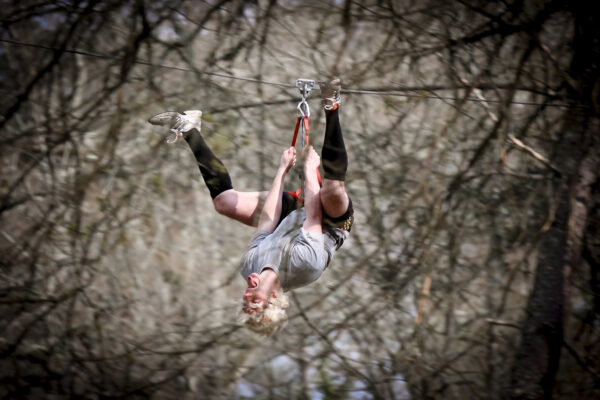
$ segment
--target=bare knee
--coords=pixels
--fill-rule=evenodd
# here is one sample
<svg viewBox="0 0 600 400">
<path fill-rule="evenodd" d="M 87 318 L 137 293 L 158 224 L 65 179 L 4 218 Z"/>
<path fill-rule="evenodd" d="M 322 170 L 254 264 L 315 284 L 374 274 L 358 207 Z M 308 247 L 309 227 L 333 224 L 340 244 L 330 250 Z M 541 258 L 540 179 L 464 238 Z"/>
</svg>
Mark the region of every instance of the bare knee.
<svg viewBox="0 0 600 400">
<path fill-rule="evenodd" d="M 320 193 L 322 206 L 327 214 L 332 217 L 336 217 L 344 214 L 346 211 L 349 204 L 349 199 L 345 189 L 344 181 L 324 179 L 323 186 Z"/>
<path fill-rule="evenodd" d="M 221 193 L 213 199 L 213 204 L 216 211 L 220 214 L 228 216 L 230 214 L 231 206 L 230 196 L 228 196 L 227 192 L 222 192 L 224 193 Z"/>
<path fill-rule="evenodd" d="M 344 181 L 324 179 L 320 194 L 321 196 L 321 200 L 327 202 L 343 202 L 347 196 L 344 183 Z"/>
</svg>

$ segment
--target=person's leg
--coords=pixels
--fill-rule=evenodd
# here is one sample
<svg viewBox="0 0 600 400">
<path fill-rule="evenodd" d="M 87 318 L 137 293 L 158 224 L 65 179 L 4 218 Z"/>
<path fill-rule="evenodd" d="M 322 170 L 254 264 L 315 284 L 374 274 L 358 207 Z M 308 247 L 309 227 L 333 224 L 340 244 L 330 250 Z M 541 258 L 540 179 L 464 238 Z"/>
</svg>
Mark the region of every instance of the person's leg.
<svg viewBox="0 0 600 400">
<path fill-rule="evenodd" d="M 189 110 L 182 112 L 168 111 L 153 116 L 148 121 L 154 125 L 168 126 L 173 134 L 168 138 L 167 143 L 173 143 L 184 137 L 194 155 L 203 178 L 213 200 L 213 204 L 217 212 L 238 221 L 251 226 L 256 226 L 262 205 L 262 201 L 266 195 L 266 192 L 240 192 L 233 189 L 230 177 L 226 168 L 211 150 L 204 140 L 200 132 L 202 112 L 198 110 Z"/>
<path fill-rule="evenodd" d="M 197 161 L 201 173 L 213 199 L 213 204 L 217 212 L 247 225 L 256 227 L 267 191 L 255 192 L 241 192 L 232 188 L 231 180 L 226 168 L 210 149 L 200 134 L 202 112 L 198 110 L 189 110 L 182 113 L 173 111 L 164 112 L 149 118 L 149 122 L 154 125 L 168 126 L 173 133 L 167 142 L 172 144 L 184 136 Z M 282 210 L 279 222 L 288 214 L 301 206 L 297 199 L 285 191 L 282 197 Z"/>
<path fill-rule="evenodd" d="M 352 203 L 347 194 L 344 184 L 348 161 L 339 121 L 339 117 L 337 107 L 334 109 L 325 109 L 327 121 L 326 132 L 322 154 L 322 161 L 324 172 L 324 176 L 323 185 L 321 191 L 321 203 L 324 211 L 323 216 L 323 224 L 333 228 L 333 237 L 336 242 L 336 249 L 342 246 L 347 235 L 350 231 L 354 220 Z"/>
<path fill-rule="evenodd" d="M 336 218 L 344 215 L 348 211 L 349 205 L 349 199 L 345 189 L 344 182 L 348 164 L 348 160 L 339 119 L 338 109 L 339 103 L 339 81 L 334 81 L 324 84 L 329 86 L 321 85 L 321 89 L 324 99 L 326 118 L 326 129 L 321 158 L 324 172 L 324 178 L 322 183 L 321 196 L 321 201 L 324 211 L 329 217 Z M 336 90 L 337 87 L 337 101 L 331 105 L 331 109 L 327 109 L 327 100 L 332 101 L 326 98 L 327 95 Z M 330 93 L 326 93 L 328 88 Z M 334 89 L 330 88 L 334 85 Z"/>
<path fill-rule="evenodd" d="M 264 199 L 267 193 L 266 191 L 258 192 L 243 192 L 231 189 L 221 193 L 213 199 L 213 204 L 217 212 L 223 215 L 253 227 L 257 226 Z"/>
<path fill-rule="evenodd" d="M 194 128 L 186 133 L 185 139 L 193 153 L 203 178 L 213 200 L 221 193 L 228 190 L 233 189 L 231 180 L 227 170 L 223 163 L 219 160 L 209 147 L 198 130 Z"/>
<path fill-rule="evenodd" d="M 196 159 L 203 178 L 212 198 L 215 209 L 221 214 L 250 226 L 257 227 L 267 191 L 253 192 L 243 192 L 233 189 L 230 177 L 225 166 L 210 149 L 200 134 L 196 129 L 192 129 L 185 137 Z M 282 208 L 278 223 L 288 214 L 299 207 L 298 201 L 285 191 L 282 195 Z"/>
<path fill-rule="evenodd" d="M 213 201 L 216 211 L 223 215 L 227 216 L 250 226 L 257 227 L 260 214 L 268 191 L 252 192 L 242 192 L 232 189 L 220 193 Z M 278 224 L 288 215 L 293 211 L 303 206 L 295 197 L 288 192 L 283 192 L 282 197 L 282 207 L 279 219 Z"/>
<path fill-rule="evenodd" d="M 223 163 L 219 160 L 206 143 L 198 130 L 192 129 L 186 134 L 185 138 L 196 159 L 197 163 L 206 185 L 209 190 L 216 211 L 221 214 L 250 226 L 256 226 L 262 205 L 266 192 L 241 192 L 233 189 L 230 177 L 226 168 Z"/>
</svg>

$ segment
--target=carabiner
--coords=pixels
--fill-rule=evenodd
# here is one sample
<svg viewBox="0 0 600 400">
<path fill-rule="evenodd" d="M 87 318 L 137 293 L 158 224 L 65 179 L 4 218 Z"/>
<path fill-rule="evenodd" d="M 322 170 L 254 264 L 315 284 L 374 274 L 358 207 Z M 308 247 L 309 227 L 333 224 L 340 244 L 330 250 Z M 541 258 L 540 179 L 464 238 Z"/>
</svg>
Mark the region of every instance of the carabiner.
<svg viewBox="0 0 600 400">
<path fill-rule="evenodd" d="M 297 108 L 299 112 L 299 116 L 304 117 L 310 117 L 310 109 L 307 102 L 306 103 L 305 97 L 302 97 L 302 99 L 298 104 Z"/>
<path fill-rule="evenodd" d="M 310 117 L 310 109 L 308 104 L 306 100 L 309 95 L 310 91 L 315 87 L 315 81 L 308 79 L 298 79 L 296 82 L 296 87 L 300 90 L 301 96 L 301 100 L 298 104 L 297 108 L 301 117 Z"/>
</svg>

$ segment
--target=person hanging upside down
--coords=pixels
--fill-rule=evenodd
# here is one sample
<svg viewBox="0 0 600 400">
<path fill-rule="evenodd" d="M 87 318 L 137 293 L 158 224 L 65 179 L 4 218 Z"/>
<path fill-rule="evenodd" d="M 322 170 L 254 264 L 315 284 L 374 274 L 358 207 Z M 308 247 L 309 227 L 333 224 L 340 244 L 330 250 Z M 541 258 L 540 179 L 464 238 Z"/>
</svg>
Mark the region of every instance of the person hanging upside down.
<svg viewBox="0 0 600 400">
<path fill-rule="evenodd" d="M 340 92 L 341 85 L 338 78 L 328 82 L 319 82 L 326 118 L 326 128 L 321 159 L 312 146 L 306 146 L 301 155 L 304 178 L 303 201 L 292 194 L 283 190 L 285 177 L 296 162 L 296 150 L 292 146 L 284 151 L 270 189 L 265 192 L 241 192 L 233 189 L 230 177 L 224 165 L 212 152 L 200 134 L 201 111 L 167 112 L 159 114 L 149 119 L 152 124 L 170 126 L 173 133 L 171 141 L 184 136 L 194 155 L 217 212 L 240 222 L 257 228 L 242 258 L 240 271 L 247 284 L 243 297 L 242 320 L 247 327 L 257 333 L 269 335 L 279 330 L 287 319 L 286 310 L 288 303 L 285 291 L 308 285 L 319 278 L 348 236 L 354 220 L 352 203 L 346 192 L 344 182 L 348 164 L 348 160 L 339 120 Z M 322 157 L 324 177 L 321 187 L 318 181 L 317 170 Z"/>
</svg>

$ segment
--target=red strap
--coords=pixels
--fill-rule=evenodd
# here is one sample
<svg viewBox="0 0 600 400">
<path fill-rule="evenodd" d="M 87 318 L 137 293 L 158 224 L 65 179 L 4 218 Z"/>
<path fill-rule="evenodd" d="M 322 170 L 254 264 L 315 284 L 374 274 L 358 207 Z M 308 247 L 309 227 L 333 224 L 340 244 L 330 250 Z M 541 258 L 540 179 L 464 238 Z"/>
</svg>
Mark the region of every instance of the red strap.
<svg viewBox="0 0 600 400">
<path fill-rule="evenodd" d="M 291 147 L 295 147 L 296 142 L 301 120 L 304 120 L 305 141 L 305 145 L 308 146 L 309 144 L 309 118 L 304 116 L 300 116 L 297 120 L 294 131 L 293 139 L 292 140 Z M 290 191 L 288 192 L 297 199 L 300 199 L 301 190 L 300 188 L 295 192 Z M 316 172 L 319 185 L 323 184 L 322 183 L 320 173 L 317 167 Z"/>
<path fill-rule="evenodd" d="M 301 189 L 298 189 L 298 190 L 294 192 L 295 191 L 289 191 L 287 192 L 297 200 L 301 199 L 300 198 Z"/>
<path fill-rule="evenodd" d="M 308 117 L 304 117 L 305 138 L 306 147 L 307 146 L 309 145 L 309 121 Z"/>
<path fill-rule="evenodd" d="M 307 147 L 309 144 L 309 120 L 307 116 L 305 119 L 305 126 L 306 142 Z M 316 172 L 319 185 L 323 184 L 322 183 L 320 173 L 318 168 L 317 167 Z"/>
<path fill-rule="evenodd" d="M 298 117 L 295 128 L 293 138 L 291 145 L 291 147 L 295 147 L 297 137 L 299 129 L 300 123 L 300 121 L 302 117 Z"/>
</svg>

